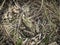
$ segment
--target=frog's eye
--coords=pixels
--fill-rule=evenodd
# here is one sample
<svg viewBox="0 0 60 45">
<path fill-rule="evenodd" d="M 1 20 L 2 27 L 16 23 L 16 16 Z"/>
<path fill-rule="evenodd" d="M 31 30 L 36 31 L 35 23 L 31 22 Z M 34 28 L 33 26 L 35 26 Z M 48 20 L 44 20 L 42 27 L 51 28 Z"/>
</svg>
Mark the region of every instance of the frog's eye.
<svg viewBox="0 0 60 45">
<path fill-rule="evenodd" d="M 23 16 L 24 17 L 25 17 L 24 13 Z"/>
</svg>

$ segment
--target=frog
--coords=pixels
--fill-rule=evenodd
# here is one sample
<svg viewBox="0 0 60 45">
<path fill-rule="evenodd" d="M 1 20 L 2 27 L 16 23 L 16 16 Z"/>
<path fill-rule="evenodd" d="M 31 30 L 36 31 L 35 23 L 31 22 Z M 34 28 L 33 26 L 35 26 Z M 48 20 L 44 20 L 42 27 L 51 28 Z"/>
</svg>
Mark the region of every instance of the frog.
<svg viewBox="0 0 60 45">
<path fill-rule="evenodd" d="M 30 32 L 34 33 L 32 34 L 35 35 L 36 27 L 35 26 L 29 18 L 30 17 L 28 17 L 23 14 L 22 17 L 22 21 L 27 28 L 29 28 Z"/>
</svg>

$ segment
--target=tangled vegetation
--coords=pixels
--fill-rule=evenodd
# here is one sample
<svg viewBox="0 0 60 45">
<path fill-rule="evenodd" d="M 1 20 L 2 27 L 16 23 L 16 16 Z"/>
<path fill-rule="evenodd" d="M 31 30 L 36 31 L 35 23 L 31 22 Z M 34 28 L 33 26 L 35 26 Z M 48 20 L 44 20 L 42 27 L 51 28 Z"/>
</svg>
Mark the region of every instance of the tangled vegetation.
<svg viewBox="0 0 60 45">
<path fill-rule="evenodd" d="M 60 45 L 60 0 L 0 0 L 0 45 Z"/>
</svg>

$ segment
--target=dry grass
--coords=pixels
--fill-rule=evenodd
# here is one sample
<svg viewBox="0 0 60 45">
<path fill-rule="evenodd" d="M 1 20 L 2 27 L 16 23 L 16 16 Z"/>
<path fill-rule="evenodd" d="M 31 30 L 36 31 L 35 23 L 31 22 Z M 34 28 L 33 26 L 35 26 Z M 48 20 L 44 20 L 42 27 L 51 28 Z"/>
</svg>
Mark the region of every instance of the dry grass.
<svg viewBox="0 0 60 45">
<path fill-rule="evenodd" d="M 2 16 L 2 21 L 1 19 L 2 23 L 0 25 L 0 29 L 1 27 L 0 31 L 1 30 L 5 31 L 5 33 L 4 32 L 0 34 L 0 35 L 2 35 L 2 36 L 1 36 L 0 37 L 1 37 L 5 37 L 5 38 L 1 39 L 0 40 L 0 44 L 3 45 L 8 45 L 6 44 L 11 45 L 56 45 L 53 43 L 57 43 L 56 42 L 60 43 L 60 42 L 58 42 L 58 38 L 57 36 L 60 36 L 59 33 L 56 32 L 59 31 L 60 27 L 59 29 L 60 23 L 60 14 L 59 10 L 60 12 L 59 5 L 57 5 L 57 3 L 60 4 L 56 1 L 54 0 L 48 1 L 50 0 L 32 0 L 34 1 L 30 0 L 26 0 L 28 1 L 25 0 L 21 1 L 23 0 L 18 0 L 14 1 L 16 0 L 9 1 L 11 0 L 6 1 L 8 0 L 5 0 L 1 3 L 0 10 L 3 11 L 3 14 L 1 14 Z M 4 42 L 5 39 L 7 34 L 7 40 L 6 38 L 7 41 Z M 4 34 L 6 34 L 6 35 L 4 35 L 1 34 Z M 7 3 L 8 1 L 9 3 L 10 4 Z M 8 6 L 7 8 L 5 7 Z M 6 10 L 3 10 L 4 9 Z"/>
</svg>

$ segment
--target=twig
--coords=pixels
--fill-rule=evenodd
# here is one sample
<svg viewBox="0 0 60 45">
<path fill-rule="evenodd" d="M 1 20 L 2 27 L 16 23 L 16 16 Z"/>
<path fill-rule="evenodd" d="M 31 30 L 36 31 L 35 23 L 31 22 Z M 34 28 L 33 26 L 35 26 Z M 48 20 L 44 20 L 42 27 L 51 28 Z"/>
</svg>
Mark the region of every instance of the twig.
<svg viewBox="0 0 60 45">
<path fill-rule="evenodd" d="M 33 18 L 39 15 L 44 3 L 44 1 L 42 0 L 41 6 L 38 12 L 29 18 L 29 19 L 32 18 Z"/>
<path fill-rule="evenodd" d="M 2 3 L 1 7 L 0 5 L 0 11 L 2 9 L 6 0 L 4 0 Z"/>
</svg>

